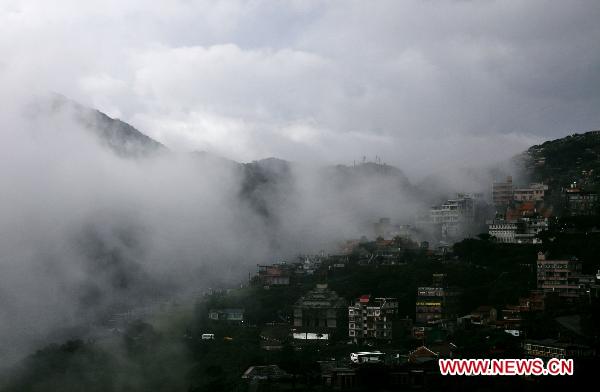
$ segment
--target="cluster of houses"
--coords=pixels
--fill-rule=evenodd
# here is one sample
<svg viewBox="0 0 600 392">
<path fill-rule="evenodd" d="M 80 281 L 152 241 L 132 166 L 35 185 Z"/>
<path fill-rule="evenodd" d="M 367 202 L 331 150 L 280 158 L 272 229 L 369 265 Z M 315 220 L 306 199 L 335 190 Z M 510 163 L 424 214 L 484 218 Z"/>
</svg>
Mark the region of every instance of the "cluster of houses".
<svg viewBox="0 0 600 392">
<path fill-rule="evenodd" d="M 537 287 L 514 303 L 498 307 L 487 305 L 479 306 L 467 314 L 461 313 L 459 306 L 462 290 L 449 284 L 446 274 L 433 274 L 429 283 L 416 288 L 414 314 L 409 317 L 399 313 L 399 302 L 397 298 L 364 294 L 354 298 L 343 298 L 325 283 L 318 283 L 294 302 L 290 320 L 260 326 L 260 343 L 262 350 L 277 351 L 289 345 L 300 351 L 305 346 L 319 347 L 332 344 L 348 344 L 348 349 L 356 348 L 352 354 L 320 360 L 311 380 L 332 389 L 347 390 L 363 387 L 373 381 L 373 375 L 369 373 L 374 365 L 379 369 L 377 378 L 386 388 L 426 388 L 431 385 L 442 386 L 438 366 L 438 358 L 460 358 L 461 352 L 453 340 L 457 332 L 491 331 L 519 339 L 522 356 L 534 358 L 589 358 L 596 355 L 594 349 L 573 339 L 567 338 L 538 340 L 529 338 L 528 333 L 536 316 L 554 308 L 569 306 L 600 297 L 600 272 L 595 276 L 581 273 L 581 262 L 575 259 L 554 260 L 539 252 L 536 264 Z M 297 262 L 258 266 L 257 274 L 251 281 L 265 289 L 293 284 L 295 275 L 316 274 L 336 263 L 346 265 L 347 260 L 342 256 L 334 256 L 334 262 L 322 256 L 301 256 Z M 257 365 L 247 369 L 241 378 L 251 385 L 297 383 L 296 377 L 275 365 Z M 209 319 L 217 323 L 244 324 L 244 308 L 209 309 Z M 416 342 L 409 351 L 393 349 L 395 339 Z M 498 355 L 503 348 L 494 347 L 480 354 Z M 565 329 L 571 328 L 574 322 L 564 319 Z"/>
<path fill-rule="evenodd" d="M 508 176 L 505 181 L 493 183 L 492 198 L 496 211 L 495 219 L 488 221 L 488 233 L 498 241 L 502 243 L 524 244 L 539 243 L 538 234 L 548 228 L 548 220 L 553 209 L 547 207 L 544 201 L 548 186 L 540 183 L 532 183 L 527 186 L 513 186 L 512 176 Z"/>
<path fill-rule="evenodd" d="M 582 263 L 576 259 L 549 260 L 546 254 L 540 252 L 536 263 L 536 287 L 514 303 L 501 306 L 481 305 L 465 315 L 459 307 L 462 290 L 449 284 L 445 274 L 433 274 L 430 283 L 416 288 L 413 316 L 400 315 L 398 298 L 364 294 L 354 298 L 342 298 L 319 277 L 322 282 L 306 292 L 292 305 L 293 313 L 287 321 L 261 326 L 261 347 L 265 350 L 281 350 L 287 343 L 300 350 L 304 346 L 346 342 L 353 347 L 370 347 L 369 351 L 357 351 L 344 358 L 329 358 L 319 362 L 320 370 L 316 376 L 322 384 L 337 390 L 351 389 L 364 384 L 368 378 L 361 371 L 361 365 L 380 364 L 386 370 L 379 375 L 387 387 L 425 388 L 431 383 L 439 384 L 438 358 L 453 358 L 461 353 L 451 340 L 457 331 L 492 331 L 518 338 L 524 357 L 561 358 L 588 357 L 596 355 L 593 349 L 568 339 L 533 340 L 528 337 L 532 320 L 550 309 L 587 302 L 600 297 L 600 270 L 596 276 L 582 273 Z M 425 254 L 431 261 L 445 254 L 443 244 L 464 235 L 483 218 L 485 205 L 482 194 L 459 194 L 454 198 L 431 208 L 426 216 L 413 227 L 406 225 L 392 225 L 389 218 L 382 218 L 373 225 L 376 240 L 364 248 L 365 239 L 344 242 L 338 255 L 306 255 L 291 263 L 283 262 L 258 266 L 257 274 L 251 280 L 251 284 L 264 288 L 295 285 L 295 279 L 329 270 L 347 267 L 350 253 L 358 266 L 375 267 L 407 264 L 408 254 Z M 505 181 L 493 183 L 492 197 L 496 218 L 487 222 L 489 233 L 498 242 L 516 244 L 530 244 L 539 242 L 538 235 L 548 228 L 548 220 L 553 211 L 546 202 L 548 187 L 540 182 L 516 187 L 509 176 Z M 571 215 L 587 215 L 597 207 L 598 197 L 572 186 L 564 191 L 565 207 Z M 273 382 L 289 382 L 294 377 L 275 365 L 249 367 L 242 378 L 250 383 Z M 210 309 L 209 319 L 219 322 L 244 324 L 244 309 Z M 440 246 L 432 250 L 428 241 L 418 242 L 413 241 L 424 227 L 436 232 Z M 421 342 L 414 350 L 400 352 L 389 348 L 397 338 Z M 573 329 L 573 323 L 566 319 L 562 321 L 566 329 Z"/>
<path fill-rule="evenodd" d="M 527 340 L 527 324 L 533 315 L 543 312 L 559 303 L 573 303 L 600 296 L 600 271 L 597 276 L 581 274 L 581 264 L 577 259 L 551 260 L 540 252 L 536 265 L 537 287 L 519 300 L 517 304 L 508 304 L 499 309 L 486 305 L 478 307 L 466 315 L 459 315 L 460 289 L 447 284 L 446 274 L 433 274 L 430 284 L 417 287 L 414 318 L 399 315 L 398 299 L 364 294 L 350 301 L 340 296 L 325 283 L 320 283 L 300 297 L 294 304 L 292 322 L 285 324 L 264 326 L 261 335 L 261 347 L 266 350 L 281 350 L 286 343 L 295 346 L 329 344 L 335 334 L 338 341 L 373 347 L 373 351 L 355 352 L 350 358 L 320 361 L 322 384 L 345 389 L 360 383 L 360 364 L 386 364 L 386 380 L 392 385 L 423 386 L 437 377 L 436 359 L 455 356 L 456 347 L 448 338 L 457 330 L 482 329 L 498 330 L 521 339 L 523 355 L 533 357 L 587 357 L 595 354 L 590 347 L 572 342 L 549 339 L 543 340 Z M 270 266 L 259 266 L 257 278 L 262 286 L 288 285 L 290 275 L 299 270 L 299 265 L 281 263 Z M 250 382 L 265 380 L 287 380 L 291 376 L 273 365 L 250 367 L 242 377 Z M 244 309 L 210 309 L 208 318 L 215 322 L 244 323 Z M 384 349 L 397 336 L 410 336 L 424 343 L 410 352 L 399 352 Z M 319 263 L 317 257 L 304 257 L 302 264 Z M 425 347 L 424 341 L 431 342 Z"/>
<path fill-rule="evenodd" d="M 283 327 L 284 332 L 265 334 L 268 347 L 277 347 L 271 335 L 277 335 L 283 340 L 291 337 L 295 341 L 329 341 L 334 332 L 339 336 L 344 335 L 350 341 L 356 343 L 392 341 L 394 334 L 410 332 L 414 338 L 421 339 L 440 331 L 451 331 L 455 328 L 467 325 L 483 325 L 495 328 L 516 336 L 524 336 L 523 321 L 527 313 L 544 311 L 550 305 L 559 301 L 573 303 L 600 297 L 600 271 L 596 276 L 582 273 L 582 263 L 575 258 L 555 260 L 540 251 L 536 264 L 537 287 L 527 296 L 520 299 L 518 304 L 509 304 L 498 310 L 483 306 L 466 315 L 459 316 L 459 300 L 462 293 L 459 288 L 448 285 L 446 274 L 434 274 L 430 284 L 417 287 L 414 318 L 401 318 L 398 311 L 398 302 L 397 298 L 377 297 L 366 294 L 348 301 L 329 288 L 326 283 L 319 283 L 294 303 L 291 328 Z M 270 265 L 259 265 L 257 274 L 250 282 L 267 289 L 274 286 L 289 286 L 296 275 L 315 274 L 326 258 L 322 256 L 302 256 L 297 263 L 277 263 Z M 244 310 L 234 309 L 210 309 L 209 320 L 243 323 Z M 333 256 L 332 260 L 328 259 L 326 270 L 333 265 L 346 266 L 347 256 Z"/>
<path fill-rule="evenodd" d="M 556 199 L 553 206 L 547 200 L 548 186 L 542 183 L 531 183 L 526 186 L 515 186 L 510 175 L 503 181 L 493 183 L 492 198 L 496 212 L 494 220 L 488 221 L 488 233 L 499 242 L 505 243 L 522 244 L 539 243 L 538 234 L 548 228 L 548 219 L 558 211 L 564 216 L 588 216 L 597 214 L 600 210 L 600 195 L 594 192 L 586 191 L 574 182 L 562 190 L 559 199 L 563 202 L 556 204 Z"/>
</svg>

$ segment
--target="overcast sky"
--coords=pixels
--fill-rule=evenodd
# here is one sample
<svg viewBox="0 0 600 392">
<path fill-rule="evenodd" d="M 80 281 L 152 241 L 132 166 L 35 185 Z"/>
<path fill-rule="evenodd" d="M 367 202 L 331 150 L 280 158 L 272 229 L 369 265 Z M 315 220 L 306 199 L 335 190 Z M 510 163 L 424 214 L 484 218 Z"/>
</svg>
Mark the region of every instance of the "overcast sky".
<svg viewBox="0 0 600 392">
<path fill-rule="evenodd" d="M 446 165 L 467 166 L 506 158 L 536 142 L 600 127 L 600 1 L 372 1 L 210 1 L 66 0 L 60 1 L 0 0 L 0 83 L 4 102 L 14 96 L 55 91 L 129 122 L 171 148 L 182 151 L 204 150 L 242 161 L 274 156 L 297 161 L 345 163 L 376 155 L 412 174 L 426 174 Z"/>
</svg>

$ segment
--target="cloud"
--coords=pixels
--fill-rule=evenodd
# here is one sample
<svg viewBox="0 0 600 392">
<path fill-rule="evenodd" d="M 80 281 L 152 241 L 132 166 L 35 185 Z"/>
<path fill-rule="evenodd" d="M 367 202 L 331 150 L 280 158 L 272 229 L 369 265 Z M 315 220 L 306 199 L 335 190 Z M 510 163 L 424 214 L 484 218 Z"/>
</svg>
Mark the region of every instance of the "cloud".
<svg viewBox="0 0 600 392">
<path fill-rule="evenodd" d="M 1 79 L 12 89 L 57 91 L 124 119 L 177 150 L 209 150 L 242 161 L 274 156 L 301 161 L 306 156 L 324 162 L 349 162 L 362 156 L 382 155 L 389 162 L 425 174 L 435 171 L 437 165 L 449 163 L 435 156 L 456 155 L 477 149 L 494 150 L 481 142 L 483 137 L 508 147 L 483 156 L 488 162 L 504 159 L 528 146 L 524 142 L 562 136 L 573 131 L 598 128 L 600 50 L 598 46 L 600 5 L 589 1 L 560 3 L 538 0 L 525 3 L 516 1 L 424 1 L 328 2 L 322 3 L 254 1 L 157 1 L 150 7 L 142 1 L 75 2 L 65 1 L 51 4 L 40 1 L 8 2 L 0 8 Z M 428 161 L 413 165 L 424 154 L 430 154 Z M 438 137 L 446 144 L 434 146 Z M 449 147 L 457 153 L 445 153 Z"/>
</svg>

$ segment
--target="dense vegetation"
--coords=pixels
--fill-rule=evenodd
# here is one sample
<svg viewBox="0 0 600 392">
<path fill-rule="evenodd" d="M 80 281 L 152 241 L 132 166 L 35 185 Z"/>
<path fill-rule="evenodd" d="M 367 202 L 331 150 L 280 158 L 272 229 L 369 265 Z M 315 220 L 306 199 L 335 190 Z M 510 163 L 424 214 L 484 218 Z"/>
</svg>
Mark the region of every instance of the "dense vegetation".
<svg viewBox="0 0 600 392">
<path fill-rule="evenodd" d="M 552 190 L 567 186 L 573 182 L 586 186 L 591 190 L 598 190 L 597 187 L 600 182 L 600 131 L 593 131 L 582 134 L 576 134 L 563 138 L 546 142 L 540 145 L 534 146 L 521 156 L 534 181 L 543 182 L 550 185 Z"/>
</svg>

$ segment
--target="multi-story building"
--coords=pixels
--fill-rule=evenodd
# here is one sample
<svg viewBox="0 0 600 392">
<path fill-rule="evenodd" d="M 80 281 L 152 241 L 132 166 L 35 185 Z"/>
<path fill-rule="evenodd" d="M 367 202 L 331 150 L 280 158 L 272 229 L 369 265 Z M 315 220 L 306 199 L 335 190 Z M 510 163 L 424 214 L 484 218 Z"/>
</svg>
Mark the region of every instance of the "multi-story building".
<svg viewBox="0 0 600 392">
<path fill-rule="evenodd" d="M 394 298 L 373 298 L 369 295 L 364 295 L 355 300 L 354 304 L 348 307 L 349 333 L 349 337 L 355 341 L 364 340 L 392 340 L 393 321 L 397 318 L 398 312 L 398 301 Z"/>
<path fill-rule="evenodd" d="M 544 201 L 545 191 L 548 191 L 548 186 L 542 183 L 532 183 L 525 187 L 520 187 L 514 188 L 513 193 L 513 200 L 518 201 Z"/>
<path fill-rule="evenodd" d="M 508 176 L 504 182 L 497 182 L 493 183 L 492 196 L 493 200 L 493 204 L 497 207 L 506 207 L 510 203 L 513 198 L 513 186 L 512 177 Z"/>
<path fill-rule="evenodd" d="M 290 277 L 292 273 L 293 266 L 283 262 L 270 265 L 258 265 L 258 270 L 257 281 L 259 285 L 264 286 L 286 286 L 290 284 Z"/>
<path fill-rule="evenodd" d="M 448 200 L 439 206 L 435 206 L 430 209 L 430 217 L 433 224 L 447 224 L 452 225 L 464 222 L 472 222 L 474 215 L 474 200 L 468 197 L 464 197 Z"/>
<path fill-rule="evenodd" d="M 326 329 L 336 329 L 343 313 L 345 313 L 346 303 L 344 299 L 338 296 L 336 292 L 329 289 L 327 284 L 317 284 L 316 288 L 308 292 L 295 303 L 293 312 L 294 318 L 294 327 L 300 327 L 308 331 L 312 331 L 319 332 Z"/>
<path fill-rule="evenodd" d="M 585 275 L 581 273 L 582 263 L 575 258 L 567 260 L 547 260 L 545 255 L 541 251 L 538 255 L 537 268 L 537 288 L 546 292 L 555 292 L 561 297 L 566 297 L 575 298 L 583 296 L 594 282 L 594 277 L 590 275 Z"/>
<path fill-rule="evenodd" d="M 465 232 L 470 224 L 474 223 L 476 205 L 475 200 L 468 194 L 459 194 L 457 198 L 448 200 L 440 205 L 434 206 L 430 208 L 428 216 L 421 220 L 420 225 L 431 225 L 436 231 L 441 230 L 442 238 L 453 237 L 459 236 Z"/>
<path fill-rule="evenodd" d="M 528 357 L 557 358 L 563 359 L 568 358 L 573 358 L 590 357 L 594 355 L 594 350 L 589 346 L 564 342 L 560 342 L 554 339 L 547 339 L 543 340 L 527 340 L 522 343 L 524 354 Z"/>
<path fill-rule="evenodd" d="M 597 214 L 600 208 L 600 195 L 596 193 L 583 191 L 574 184 L 565 190 L 565 208 L 569 215 L 574 216 L 584 216 Z"/>
<path fill-rule="evenodd" d="M 548 219 L 544 217 L 525 217 L 509 221 L 501 219 L 496 219 L 488 223 L 488 234 L 495 237 L 497 242 L 506 243 L 525 244 L 540 243 L 540 241 L 537 237 L 539 233 L 548 228 Z"/>
<path fill-rule="evenodd" d="M 516 235 L 518 231 L 518 224 L 515 222 L 508 222 L 504 220 L 494 220 L 488 224 L 488 232 L 490 236 L 495 237 L 497 242 L 504 243 L 516 243 Z"/>
<path fill-rule="evenodd" d="M 417 291 L 416 306 L 416 323 L 420 325 L 435 324 L 450 320 L 455 320 L 458 312 L 458 302 L 460 293 L 457 289 L 445 286 L 444 277 L 438 274 L 434 274 L 434 284 L 431 286 L 418 287 Z"/>
</svg>

